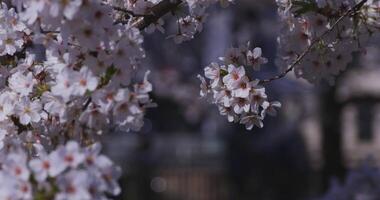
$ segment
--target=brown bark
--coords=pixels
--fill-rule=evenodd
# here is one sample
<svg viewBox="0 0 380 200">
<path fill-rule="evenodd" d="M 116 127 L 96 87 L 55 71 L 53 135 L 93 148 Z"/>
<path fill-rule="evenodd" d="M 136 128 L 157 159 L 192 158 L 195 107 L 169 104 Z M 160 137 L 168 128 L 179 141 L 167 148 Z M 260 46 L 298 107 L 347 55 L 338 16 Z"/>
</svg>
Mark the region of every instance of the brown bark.
<svg viewBox="0 0 380 200">
<path fill-rule="evenodd" d="M 141 30 L 142 30 L 149 26 L 149 25 L 154 23 L 159 19 L 165 15 L 170 12 L 172 12 L 177 9 L 182 2 L 182 0 L 164 0 L 162 1 L 153 7 L 151 9 L 151 14 L 147 15 L 136 20 L 133 24 L 133 26 Z"/>
</svg>

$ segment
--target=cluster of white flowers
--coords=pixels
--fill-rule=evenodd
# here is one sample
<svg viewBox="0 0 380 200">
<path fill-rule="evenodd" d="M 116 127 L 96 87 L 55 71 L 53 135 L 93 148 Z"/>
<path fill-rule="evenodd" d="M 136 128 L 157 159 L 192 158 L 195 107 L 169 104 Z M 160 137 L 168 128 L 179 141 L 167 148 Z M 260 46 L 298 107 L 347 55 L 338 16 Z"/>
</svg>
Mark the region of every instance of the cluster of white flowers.
<svg viewBox="0 0 380 200">
<path fill-rule="evenodd" d="M 282 0 L 277 0 L 279 7 L 279 13 L 284 25 L 278 38 L 279 48 L 278 65 L 286 69 L 290 65 L 314 42 L 319 38 L 321 39 L 312 47 L 310 51 L 294 69 L 296 76 L 303 78 L 312 83 L 318 83 L 322 80 L 326 80 L 330 83 L 334 83 L 335 76 L 345 69 L 352 60 L 354 52 L 358 52 L 368 40 L 369 36 L 374 32 L 374 28 L 368 25 L 376 26 L 379 22 L 378 1 L 368 1 L 360 7 L 358 12 L 350 14 L 337 24 L 335 24 L 340 17 L 360 3 L 358 0 L 316 0 L 308 1 L 300 0 L 296 1 Z M 325 32 L 329 33 L 320 38 Z"/>
<path fill-rule="evenodd" d="M 157 29 L 163 32 L 163 20 L 153 21 L 145 27 L 140 27 L 134 23 L 147 16 L 154 16 L 153 7 L 163 2 L 173 3 L 176 1 L 138 0 L 132 1 L 98 0 L 42 1 L 38 0 L 1 1 L 0 8 L 0 180 L 0 199 L 47 199 L 66 200 L 107 199 L 106 194 L 116 195 L 121 191 L 115 180 L 120 177 L 120 170 L 106 157 L 99 154 L 99 144 L 82 149 L 78 143 L 68 140 L 77 139 L 84 144 L 92 143 L 96 140 L 95 133 L 118 129 L 125 131 L 138 131 L 143 125 L 143 120 L 146 109 L 155 105 L 151 99 L 152 85 L 148 80 L 149 70 L 145 74 L 143 80 L 139 81 L 139 67 L 145 57 L 145 52 L 142 46 L 143 38 L 140 29 L 151 32 Z M 219 0 L 189 1 L 177 1 L 187 5 L 190 9 L 189 16 L 179 18 L 180 32 L 184 38 L 192 38 L 195 33 L 201 31 L 206 7 Z M 41 147 L 36 156 L 24 150 L 18 143 Z M 59 141 L 67 141 L 66 146 L 55 146 Z M 44 153 L 43 149 L 53 149 L 52 153 Z M 224 6 L 232 0 L 223 0 Z"/>
<path fill-rule="evenodd" d="M 245 125 L 248 130 L 251 130 L 254 126 L 263 127 L 263 120 L 267 114 L 274 115 L 276 114 L 276 108 L 280 108 L 281 104 L 277 101 L 269 102 L 265 89 L 257 79 L 252 79 L 247 72 L 251 68 L 256 71 L 259 70 L 261 65 L 267 63 L 267 59 L 262 56 L 262 51 L 259 47 L 249 50 L 249 45 L 245 45 L 238 48 L 229 48 L 225 56 L 219 59 L 223 62 L 222 64 L 212 63 L 204 69 L 207 80 L 202 76 L 198 75 L 202 82 L 200 95 L 204 97 L 208 96 L 213 103 L 217 105 L 221 114 L 227 116 L 229 122 L 239 122 Z"/>
<path fill-rule="evenodd" d="M 125 131 L 141 129 L 146 109 L 155 105 L 151 99 L 152 85 L 148 80 L 149 70 L 142 81 L 138 81 L 139 67 L 146 55 L 142 46 L 143 36 L 140 31 L 152 32 L 156 30 L 164 32 L 162 16 L 169 11 L 177 15 L 178 32 L 171 37 L 178 43 L 189 40 L 202 30 L 209 6 L 219 2 L 225 7 L 235 0 L 131 0 L 127 1 L 113 0 L 11 0 L 0 2 L 0 166 L 0 199 L 79 199 L 106 199 L 105 193 L 116 195 L 121 191 L 115 181 L 121 173 L 106 156 L 99 155 L 99 145 L 83 149 L 76 143 L 67 140 L 78 139 L 85 144 L 94 142 L 93 134 L 119 128 Z M 330 31 L 295 68 L 295 74 L 312 82 L 319 82 L 322 78 L 331 81 L 352 59 L 352 52 L 358 51 L 360 46 L 379 26 L 379 1 L 367 0 L 358 13 L 351 13 L 340 24 L 334 25 L 344 13 L 353 8 L 359 0 L 277 0 L 280 14 L 285 25 L 283 33 L 279 38 L 280 50 L 279 64 L 287 67 L 324 32 Z M 201 95 L 209 97 L 230 122 L 239 122 L 251 130 L 255 126 L 262 127 L 266 114 L 274 115 L 281 105 L 278 101 L 270 102 L 261 81 L 252 78 L 248 74 L 259 69 L 268 60 L 262 56 L 261 48 L 250 49 L 247 45 L 229 49 L 219 63 L 212 63 L 205 68 L 205 78 L 201 76 Z M 15 144 L 14 138 L 32 145 L 43 144 L 36 156 Z M 60 146 L 48 154 L 41 150 L 47 147 L 53 149 L 58 140 L 67 142 L 66 146 Z M 162 13 L 156 9 L 166 4 L 174 7 Z M 184 13 L 177 13 L 174 9 L 179 6 L 187 8 Z"/>
<path fill-rule="evenodd" d="M 38 148 L 37 153 L 38 157 L 34 157 L 30 158 L 30 153 L 27 152 L 22 144 L 17 140 L 11 138 L 5 148 L 0 151 L 0 161 L 1 165 L 0 174 L 0 199 L 32 200 L 32 199 L 81 200 L 108 199 L 106 195 L 117 195 L 121 192 L 117 180 L 121 174 L 120 168 L 114 165 L 112 161 L 106 156 L 99 154 L 101 147 L 98 143 L 92 145 L 86 148 L 81 148 L 77 142 L 70 141 L 64 146 L 60 146 L 49 154 Z"/>
<path fill-rule="evenodd" d="M 367 26 L 368 27 L 373 30 L 379 30 L 380 28 L 380 11 L 379 13 L 380 5 L 380 1 L 374 0 L 368 0 L 368 1 L 364 7 L 363 6 L 362 15 L 363 15 L 362 19 L 364 19 Z"/>
<path fill-rule="evenodd" d="M 189 14 L 185 16 L 180 18 L 177 20 L 178 26 L 178 31 L 176 35 L 174 37 L 174 41 L 177 43 L 182 43 L 183 41 L 187 41 L 193 39 L 195 34 L 201 32 L 203 29 L 203 24 L 208 16 L 206 12 L 207 8 L 211 5 L 220 2 L 222 6 L 227 6 L 231 3 L 235 1 L 233 0 L 185 0 L 188 5 L 189 10 Z"/>
<path fill-rule="evenodd" d="M 178 28 L 177 33 L 169 37 L 173 38 L 176 43 L 181 43 L 193 39 L 195 34 L 201 32 L 203 28 L 203 24 L 207 16 L 206 10 L 210 6 L 219 2 L 223 7 L 227 6 L 235 0 L 183 0 L 185 1 L 177 0 L 172 0 L 173 3 L 177 3 L 179 4 L 184 3 L 189 11 L 182 16 L 178 17 L 177 22 Z M 134 1 L 109 1 L 113 5 L 119 6 L 120 10 L 125 10 L 129 11 L 128 17 L 135 16 L 148 15 L 152 14 L 151 8 L 155 5 L 161 1 L 155 0 L 138 0 Z M 146 32 L 151 33 L 157 30 L 164 33 L 164 27 L 163 29 L 164 22 L 161 18 L 158 21 L 150 25 L 146 28 Z M 120 15 L 118 17 L 123 19 L 126 16 Z"/>
<path fill-rule="evenodd" d="M 23 47 L 24 43 L 24 39 L 30 32 L 25 24 L 20 21 L 18 15 L 13 8 L 8 9 L 7 5 L 3 4 L 1 5 L 0 16 L 0 56 L 9 55 L 14 55 L 16 51 L 19 51 Z"/>
<path fill-rule="evenodd" d="M 104 4 L 100 1 L 83 1 L 79 0 L 71 1 L 18 1 L 14 0 L 14 7 L 9 8 L 5 3 L 1 3 L 0 16 L 0 54 L 1 58 L 0 97 L 0 131 L 6 135 L 10 135 L 23 129 L 32 130 L 38 129 L 43 134 L 65 131 L 71 126 L 78 132 L 98 132 L 110 126 L 120 127 L 124 130 L 138 130 L 142 127 L 144 114 L 147 107 L 153 106 L 149 94 L 152 90 L 152 86 L 147 79 L 148 71 L 142 83 L 132 80 L 134 72 L 145 55 L 142 45 L 143 39 L 138 29 L 127 24 L 115 23 L 111 17 L 112 7 Z"/>
</svg>

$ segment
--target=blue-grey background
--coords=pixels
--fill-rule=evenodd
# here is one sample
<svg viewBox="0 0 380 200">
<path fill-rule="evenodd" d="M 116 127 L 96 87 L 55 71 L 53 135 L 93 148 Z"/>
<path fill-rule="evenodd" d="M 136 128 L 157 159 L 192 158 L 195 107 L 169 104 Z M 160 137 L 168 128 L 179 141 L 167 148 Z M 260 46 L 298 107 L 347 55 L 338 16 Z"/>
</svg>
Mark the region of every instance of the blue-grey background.
<svg viewBox="0 0 380 200">
<path fill-rule="evenodd" d="M 380 72 L 377 68 L 379 51 L 375 42 L 364 55 L 355 55 L 355 62 L 350 66 L 348 71 L 339 76 L 335 85 L 331 86 L 323 83 L 316 86 L 295 78 L 293 74 L 267 85 L 267 90 L 270 100 L 280 100 L 283 105 L 277 117 L 266 117 L 264 129 L 255 128 L 251 131 L 246 131 L 242 125 L 228 123 L 226 118 L 218 114 L 218 109 L 199 98 L 199 81 L 195 76 L 203 72 L 203 67 L 222 56 L 227 48 L 251 41 L 253 47 L 259 46 L 270 61 L 260 73 L 252 73 L 251 76 L 257 78 L 267 78 L 278 73 L 279 66 L 275 65 L 277 47 L 276 38 L 280 32 L 280 25 L 274 1 L 260 0 L 241 0 L 227 9 L 217 8 L 211 9 L 203 32 L 194 40 L 178 45 L 166 37 L 177 27 L 173 21 L 166 20 L 167 33 L 147 35 L 145 41 L 147 56 L 146 67 L 152 70 L 151 79 L 154 85 L 154 98 L 159 107 L 148 110 L 144 127 L 139 133 L 115 133 L 104 137 L 106 153 L 112 157 L 123 168 L 124 176 L 121 182 L 123 192 L 119 199 L 134 200 L 280 200 L 316 199 L 323 197 L 326 192 L 334 190 L 334 184 L 343 184 L 352 171 L 364 165 L 379 166 L 380 130 L 377 125 L 380 119 L 379 114 Z M 357 196 L 353 195 L 344 199 L 380 199 L 380 197 Z M 365 194 L 370 193 L 375 183 L 363 189 Z"/>
</svg>

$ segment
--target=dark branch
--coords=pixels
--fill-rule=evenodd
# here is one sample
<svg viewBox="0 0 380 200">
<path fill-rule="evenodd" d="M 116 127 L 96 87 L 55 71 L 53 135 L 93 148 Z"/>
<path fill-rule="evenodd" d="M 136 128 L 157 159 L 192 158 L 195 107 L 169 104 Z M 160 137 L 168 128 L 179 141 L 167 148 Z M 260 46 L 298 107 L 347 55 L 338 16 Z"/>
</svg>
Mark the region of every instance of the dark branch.
<svg viewBox="0 0 380 200">
<path fill-rule="evenodd" d="M 143 17 L 148 16 L 144 14 L 140 14 L 134 13 L 134 12 L 121 7 L 116 6 L 112 6 L 112 9 L 118 11 L 123 12 L 130 16 L 135 17 Z"/>
<path fill-rule="evenodd" d="M 142 17 L 141 17 L 134 22 L 133 25 L 135 27 L 141 30 L 142 30 L 149 26 L 149 25 L 154 23 L 162 17 L 168 13 L 173 11 L 177 9 L 178 7 L 182 2 L 182 0 L 164 0 L 159 3 L 151 8 L 151 12 L 149 15 Z"/>
</svg>

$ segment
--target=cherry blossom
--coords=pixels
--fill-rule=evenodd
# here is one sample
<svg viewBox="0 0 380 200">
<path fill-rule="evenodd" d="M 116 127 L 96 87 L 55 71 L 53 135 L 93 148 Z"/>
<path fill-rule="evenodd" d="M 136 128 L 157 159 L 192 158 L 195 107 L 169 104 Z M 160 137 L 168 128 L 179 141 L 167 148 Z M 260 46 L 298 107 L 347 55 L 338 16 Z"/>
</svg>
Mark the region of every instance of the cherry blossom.
<svg viewBox="0 0 380 200">
<path fill-rule="evenodd" d="M 34 79 L 32 72 L 28 72 L 25 76 L 24 73 L 21 71 L 17 71 L 16 73 L 12 74 L 12 75 L 8 80 L 10 89 L 11 89 L 15 92 L 20 94 L 21 96 L 25 96 L 29 95 L 32 91 L 34 86 L 37 82 L 36 79 Z"/>
<path fill-rule="evenodd" d="M 206 79 L 199 75 L 201 82 L 201 96 L 211 99 L 211 102 L 217 105 L 221 115 L 226 115 L 229 122 L 239 122 L 245 125 L 248 130 L 250 130 L 255 126 L 262 128 L 264 119 L 268 110 L 272 114 L 276 114 L 275 109 L 281 107 L 280 102 L 269 102 L 265 90 L 258 79 L 254 79 L 248 76 L 246 70 L 249 66 L 258 68 L 262 64 L 267 63 L 266 58 L 262 57 L 261 48 L 256 47 L 254 50 L 248 50 L 248 45 L 229 49 L 226 54 L 227 57 L 221 57 L 222 64 L 212 63 L 204 69 Z M 248 62 L 244 63 L 245 58 L 249 58 L 249 56 L 255 56 L 251 59 L 256 59 L 261 61 Z M 238 67 L 235 65 L 241 65 Z"/>
<path fill-rule="evenodd" d="M 0 171 L 0 177 L 2 181 L 0 184 L 0 198 L 33 199 L 33 193 L 39 192 L 39 197 L 58 199 L 76 199 L 80 200 L 89 199 L 106 199 L 106 194 L 118 195 L 120 192 L 120 188 L 117 183 L 116 179 L 120 177 L 120 169 L 114 165 L 112 161 L 105 156 L 100 154 L 101 146 L 97 143 L 85 148 L 79 147 L 78 142 L 70 141 L 64 146 L 59 146 L 58 149 L 48 153 L 40 149 L 38 156 L 29 160 L 26 151 L 26 147 L 18 142 L 13 137 L 8 140 L 9 149 L 0 151 L 2 167 Z M 66 151 L 66 156 L 70 154 L 71 156 L 76 157 L 80 156 L 82 159 L 75 161 L 75 165 L 71 165 L 71 167 L 63 171 L 61 166 L 57 165 L 55 155 L 62 153 L 62 149 Z M 37 180 L 37 183 L 30 180 Z M 39 189 L 46 188 L 42 191 Z M 57 189 L 52 188 L 57 186 Z M 58 164 L 62 164 L 63 161 Z"/>
<path fill-rule="evenodd" d="M 146 53 L 143 45 L 145 34 L 158 30 L 178 43 L 186 42 L 194 38 L 203 30 L 207 18 L 213 16 L 207 12 L 211 6 L 219 4 L 223 7 L 236 3 L 232 0 L 137 0 L 131 1 L 97 0 L 46 1 L 42 0 L 13 0 L 6 3 L 2 2 L 0 8 L 0 156 L 0 199 L 33 199 L 35 192 L 42 192 L 45 199 L 107 199 L 107 194 L 116 195 L 121 192 L 116 180 L 121 176 L 121 172 L 108 157 L 99 154 L 100 146 L 93 135 L 107 133 L 111 130 L 138 131 L 144 126 L 144 117 L 149 108 L 156 106 L 151 96 L 154 87 L 149 80 L 149 70 L 142 72 Z M 352 54 L 360 51 L 362 47 L 380 29 L 379 2 L 374 0 L 361 1 L 355 0 L 309 0 L 299 4 L 286 0 L 276 0 L 283 28 L 278 38 L 279 47 L 276 62 L 283 73 L 272 78 L 261 80 L 255 74 L 270 63 L 264 56 L 266 49 L 251 47 L 250 43 L 227 49 L 222 57 L 204 68 L 204 76 L 198 76 L 201 82 L 200 95 L 210 101 L 229 122 L 240 123 L 250 130 L 254 127 L 263 127 L 266 115 L 276 115 L 282 103 L 270 100 L 265 84 L 283 77 L 291 71 L 297 76 L 315 84 L 325 81 L 332 83 L 353 59 Z M 172 32 L 164 29 L 166 21 L 163 15 L 171 11 L 175 16 L 176 31 Z M 174 7 L 163 13 L 156 11 L 164 4 Z M 47 186 L 56 190 L 45 193 L 39 190 Z M 173 12 L 180 4 L 184 9 Z M 82 144 L 96 144 L 83 148 Z"/>
<path fill-rule="evenodd" d="M 297 60 L 303 51 L 309 49 L 303 60 L 296 63 L 298 65 L 292 66 L 297 77 L 305 79 L 312 83 L 319 83 L 324 80 L 333 85 L 336 76 L 342 72 L 352 60 L 352 54 L 356 52 L 360 52 L 361 44 L 368 42 L 368 39 L 373 32 L 371 27 L 376 20 L 368 16 L 374 16 L 371 12 L 379 4 L 374 1 L 337 1 L 323 0 L 311 1 L 303 6 L 313 5 L 317 8 L 324 8 L 329 12 L 319 12 L 318 9 L 307 12 L 308 10 L 297 4 L 291 4 L 291 1 L 277 1 L 279 8 L 279 12 L 283 22 L 282 34 L 278 37 L 279 49 L 277 64 L 283 67 L 284 71 Z M 354 16 L 341 16 L 337 13 L 346 13 L 346 15 L 353 13 L 358 16 L 360 15 L 363 20 L 355 21 Z"/>
<path fill-rule="evenodd" d="M 21 124 L 26 125 L 32 122 L 38 122 L 41 120 L 41 116 L 40 114 L 42 110 L 42 106 L 40 102 L 36 100 L 37 101 L 30 101 L 28 98 L 24 97 L 15 105 L 14 111 L 15 113 L 19 118 Z"/>
</svg>

